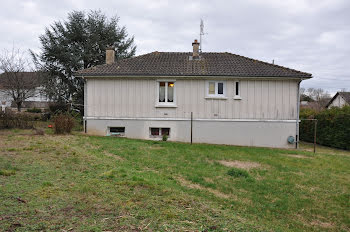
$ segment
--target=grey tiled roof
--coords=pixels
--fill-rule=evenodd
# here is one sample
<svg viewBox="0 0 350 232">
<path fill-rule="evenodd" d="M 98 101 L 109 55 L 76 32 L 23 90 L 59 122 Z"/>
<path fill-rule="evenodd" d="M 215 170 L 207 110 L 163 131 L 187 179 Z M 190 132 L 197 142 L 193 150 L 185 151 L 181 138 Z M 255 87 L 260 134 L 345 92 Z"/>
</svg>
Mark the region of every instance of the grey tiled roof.
<svg viewBox="0 0 350 232">
<path fill-rule="evenodd" d="M 339 96 L 340 94 L 349 105 L 350 103 L 350 92 L 339 92 Z"/>
<path fill-rule="evenodd" d="M 35 85 L 39 86 L 40 85 L 42 76 L 37 72 L 18 72 L 15 77 L 17 78 L 13 81 L 19 81 L 24 85 Z M 12 85 L 13 87 L 13 84 L 9 84 L 9 82 L 12 79 L 10 78 L 14 78 L 13 72 L 11 73 L 1 73 L 0 76 L 0 89 L 4 88 L 9 85 Z M 10 82 L 10 83 L 14 83 L 12 82 Z"/>
<path fill-rule="evenodd" d="M 192 53 L 168 52 L 153 52 L 147 54 L 126 59 L 120 60 L 113 64 L 105 64 L 82 70 L 74 74 L 77 76 L 226 76 L 249 77 L 285 77 L 312 78 L 311 74 L 260 61 L 237 55 L 230 53 L 202 53 L 200 60 L 190 60 Z"/>
</svg>

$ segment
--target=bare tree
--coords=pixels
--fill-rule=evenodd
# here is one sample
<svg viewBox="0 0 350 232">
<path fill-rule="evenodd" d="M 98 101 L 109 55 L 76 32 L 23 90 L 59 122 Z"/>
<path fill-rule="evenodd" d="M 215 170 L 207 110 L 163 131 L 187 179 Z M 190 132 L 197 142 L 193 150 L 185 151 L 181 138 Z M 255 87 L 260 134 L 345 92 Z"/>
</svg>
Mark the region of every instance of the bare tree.
<svg viewBox="0 0 350 232">
<path fill-rule="evenodd" d="M 31 97 L 35 97 L 37 94 L 36 87 L 40 86 L 39 85 L 39 74 L 28 71 L 32 71 L 30 64 L 26 58 L 24 53 L 17 49 L 13 48 L 9 51 L 5 49 L 0 56 L 0 70 L 5 73 L 0 74 L 0 80 L 2 87 L 0 90 L 6 96 L 12 99 L 15 103 L 17 107 L 18 111 L 21 111 L 22 105 L 25 100 Z"/>
<path fill-rule="evenodd" d="M 330 94 L 326 91 L 324 89 L 318 88 L 317 89 L 313 88 L 308 88 L 304 94 L 314 100 L 315 105 L 314 105 L 316 110 L 320 110 L 324 108 L 327 103 L 329 102 L 330 98 Z"/>
</svg>

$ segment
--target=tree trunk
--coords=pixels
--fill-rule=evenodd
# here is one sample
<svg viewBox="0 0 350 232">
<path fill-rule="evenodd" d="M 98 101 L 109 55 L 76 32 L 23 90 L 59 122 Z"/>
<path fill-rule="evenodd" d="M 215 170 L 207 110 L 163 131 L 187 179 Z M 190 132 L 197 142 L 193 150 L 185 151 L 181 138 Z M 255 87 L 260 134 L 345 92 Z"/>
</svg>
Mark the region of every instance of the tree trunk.
<svg viewBox="0 0 350 232">
<path fill-rule="evenodd" d="M 17 105 L 17 111 L 20 112 L 21 112 L 22 104 L 22 102 L 18 102 L 16 103 Z"/>
</svg>

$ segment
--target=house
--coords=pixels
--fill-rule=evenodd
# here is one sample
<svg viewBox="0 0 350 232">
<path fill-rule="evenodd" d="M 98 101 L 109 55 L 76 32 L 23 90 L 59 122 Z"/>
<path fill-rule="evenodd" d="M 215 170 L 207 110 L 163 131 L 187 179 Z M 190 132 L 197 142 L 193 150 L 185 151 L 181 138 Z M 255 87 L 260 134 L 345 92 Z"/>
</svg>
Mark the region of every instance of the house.
<svg viewBox="0 0 350 232">
<path fill-rule="evenodd" d="M 11 101 L 12 103 L 11 97 L 6 94 L 1 90 L 5 88 L 3 84 L 3 82 L 2 84 L 0 80 L 0 111 L 5 111 L 5 107 L 6 108 L 11 106 Z"/>
<path fill-rule="evenodd" d="M 192 44 L 194 52 L 154 52 L 114 62 L 115 53 L 113 48 L 106 48 L 106 64 L 100 65 L 79 71 L 75 75 L 85 80 L 85 96 L 84 109 L 85 131 L 90 134 L 123 136 L 131 138 L 146 139 L 161 139 L 162 135 L 167 135 L 169 140 L 174 141 L 252 146 L 277 147 L 289 148 L 294 146 L 293 141 L 298 139 L 299 95 L 299 87 L 302 80 L 312 78 L 311 74 L 225 52 L 221 53 L 207 53 L 199 51 L 199 44 L 196 40 Z"/>
<path fill-rule="evenodd" d="M 36 72 L 19 72 L 16 79 L 25 83 L 22 87 L 26 89 L 26 86 L 32 86 L 33 82 L 36 87 L 34 92 L 31 97 L 27 98 L 22 104 L 22 109 L 25 110 L 29 108 L 37 108 L 44 109 L 48 108 L 48 100 L 42 92 L 42 86 L 40 86 L 41 81 L 40 80 L 40 75 Z M 5 108 L 10 108 L 13 110 L 17 110 L 17 104 L 13 101 L 12 97 L 7 89 L 9 84 L 7 83 L 10 77 L 6 77 L 7 73 L 2 73 L 0 76 L 0 110 L 4 111 Z M 26 84 L 26 82 L 29 83 L 30 84 Z"/>
<path fill-rule="evenodd" d="M 326 106 L 326 108 L 331 109 L 329 108 L 336 107 L 342 107 L 346 105 L 350 105 L 350 92 L 337 92 L 335 95 L 329 102 Z"/>
</svg>

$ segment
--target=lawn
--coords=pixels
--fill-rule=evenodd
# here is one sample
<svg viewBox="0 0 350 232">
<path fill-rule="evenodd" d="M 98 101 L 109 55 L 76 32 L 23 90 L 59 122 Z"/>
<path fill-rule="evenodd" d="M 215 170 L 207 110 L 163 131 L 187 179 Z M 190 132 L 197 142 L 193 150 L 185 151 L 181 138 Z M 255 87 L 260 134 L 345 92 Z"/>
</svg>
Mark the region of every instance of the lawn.
<svg viewBox="0 0 350 232">
<path fill-rule="evenodd" d="M 86 136 L 78 133 L 73 135 L 61 136 L 47 134 L 43 136 L 33 135 L 31 131 L 20 130 L 0 131 L 0 230 L 9 231 L 255 231 L 350 231 L 350 152 L 328 149 L 324 149 L 315 154 L 306 150 L 291 150 L 198 144 L 193 145 L 181 143 L 136 140 L 121 138 Z M 310 150 L 310 145 L 304 143 L 302 147 Z"/>
</svg>

